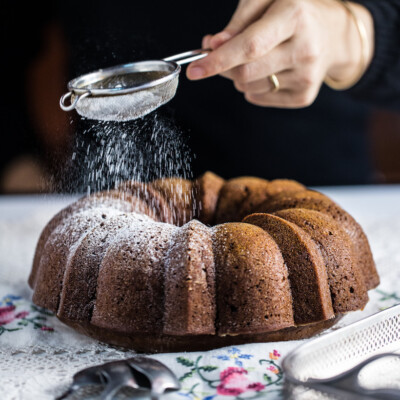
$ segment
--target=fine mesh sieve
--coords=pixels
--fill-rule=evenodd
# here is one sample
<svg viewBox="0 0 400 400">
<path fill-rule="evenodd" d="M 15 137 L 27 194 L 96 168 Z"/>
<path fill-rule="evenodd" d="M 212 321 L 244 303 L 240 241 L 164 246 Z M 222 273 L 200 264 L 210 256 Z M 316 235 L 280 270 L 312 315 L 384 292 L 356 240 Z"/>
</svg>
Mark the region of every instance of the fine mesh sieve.
<svg viewBox="0 0 400 400">
<path fill-rule="evenodd" d="M 68 83 L 69 91 L 60 98 L 60 107 L 65 111 L 75 110 L 85 118 L 110 121 L 125 121 L 134 119 L 144 116 L 172 99 L 176 93 L 181 65 L 191 62 L 204 57 L 208 54 L 209 50 L 199 49 L 182 53 L 159 60 L 143 61 L 120 65 L 103 69 L 77 77 Z M 69 97 L 71 102 L 68 106 L 65 102 Z"/>
</svg>

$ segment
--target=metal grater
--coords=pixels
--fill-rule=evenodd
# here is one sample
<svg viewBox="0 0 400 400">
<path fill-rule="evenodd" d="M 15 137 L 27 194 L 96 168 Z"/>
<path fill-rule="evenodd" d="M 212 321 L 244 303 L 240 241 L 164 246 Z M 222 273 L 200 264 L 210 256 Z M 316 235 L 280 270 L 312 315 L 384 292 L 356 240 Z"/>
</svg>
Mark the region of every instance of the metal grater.
<svg viewBox="0 0 400 400">
<path fill-rule="evenodd" d="M 366 366 L 365 371 L 361 370 L 357 378 L 361 391 L 366 390 L 361 397 L 355 393 L 353 397 L 348 396 L 345 398 L 366 398 L 368 392 L 387 385 L 400 389 L 400 357 L 381 357 L 376 361 L 373 356 L 400 351 L 400 304 L 380 312 L 348 326 L 320 337 L 300 346 L 289 354 L 283 361 L 283 367 L 287 381 L 292 389 L 292 394 L 298 392 L 293 398 L 314 398 L 309 396 L 303 397 L 299 394 L 304 392 L 305 388 L 301 389 L 292 385 L 313 385 L 312 391 L 318 390 L 314 384 L 326 384 L 362 363 L 369 359 L 377 364 L 373 367 L 372 363 Z M 334 387 L 326 387 L 328 394 L 321 398 L 333 399 L 340 398 Z M 386 376 L 381 372 L 387 370 Z M 386 398 L 380 396 L 376 398 Z"/>
</svg>

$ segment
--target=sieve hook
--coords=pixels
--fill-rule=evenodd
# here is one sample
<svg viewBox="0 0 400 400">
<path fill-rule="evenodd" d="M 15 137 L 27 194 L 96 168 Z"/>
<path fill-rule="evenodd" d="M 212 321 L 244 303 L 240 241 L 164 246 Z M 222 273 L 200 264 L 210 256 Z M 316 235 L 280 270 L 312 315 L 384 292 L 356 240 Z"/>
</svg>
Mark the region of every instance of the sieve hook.
<svg viewBox="0 0 400 400">
<path fill-rule="evenodd" d="M 90 94 L 89 90 L 81 95 L 76 95 L 73 101 L 70 105 L 66 105 L 64 104 L 65 100 L 71 97 L 73 93 L 73 92 L 70 91 L 63 95 L 60 99 L 60 103 L 59 103 L 62 110 L 66 111 L 70 111 L 76 108 L 78 101 L 89 96 Z"/>
<path fill-rule="evenodd" d="M 196 49 L 198 50 L 193 50 L 174 55 L 163 59 L 163 61 L 172 61 L 179 65 L 181 65 L 195 61 L 200 59 L 206 57 L 211 50 L 212 49 Z"/>
</svg>

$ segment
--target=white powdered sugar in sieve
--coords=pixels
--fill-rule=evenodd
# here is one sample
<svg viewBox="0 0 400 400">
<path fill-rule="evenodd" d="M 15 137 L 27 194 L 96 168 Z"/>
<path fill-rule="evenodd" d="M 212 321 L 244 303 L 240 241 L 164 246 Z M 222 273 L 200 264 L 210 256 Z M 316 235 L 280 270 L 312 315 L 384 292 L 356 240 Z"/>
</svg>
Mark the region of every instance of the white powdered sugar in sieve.
<svg viewBox="0 0 400 400">
<path fill-rule="evenodd" d="M 89 119 L 93 119 L 105 121 L 126 121 L 139 118 L 145 116 L 170 100 L 175 95 L 178 83 L 177 78 L 164 84 L 151 89 L 143 90 L 123 95 L 112 96 L 90 96 L 82 99 L 76 104 L 76 109 L 79 114 Z"/>
</svg>

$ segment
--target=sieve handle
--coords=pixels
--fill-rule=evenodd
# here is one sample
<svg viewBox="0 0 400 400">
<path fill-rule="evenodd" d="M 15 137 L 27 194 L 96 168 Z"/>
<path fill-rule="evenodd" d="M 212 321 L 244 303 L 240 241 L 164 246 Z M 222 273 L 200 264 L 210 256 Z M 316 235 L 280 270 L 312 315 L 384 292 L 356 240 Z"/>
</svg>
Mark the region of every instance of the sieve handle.
<svg viewBox="0 0 400 400">
<path fill-rule="evenodd" d="M 211 50 L 212 49 L 196 49 L 198 50 L 194 50 L 188 51 L 168 57 L 163 59 L 163 61 L 172 61 L 179 65 L 181 65 L 189 63 L 200 59 L 206 57 Z"/>
<path fill-rule="evenodd" d="M 65 100 L 66 100 L 72 96 L 73 92 L 68 92 L 62 96 L 61 95 L 60 102 L 59 101 L 60 106 L 63 111 L 70 111 L 76 108 L 77 103 L 83 98 L 84 98 L 90 95 L 89 91 L 86 92 L 80 95 L 76 95 L 73 101 L 68 105 L 65 104 Z"/>
</svg>

